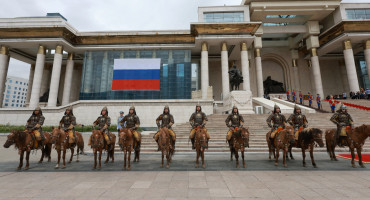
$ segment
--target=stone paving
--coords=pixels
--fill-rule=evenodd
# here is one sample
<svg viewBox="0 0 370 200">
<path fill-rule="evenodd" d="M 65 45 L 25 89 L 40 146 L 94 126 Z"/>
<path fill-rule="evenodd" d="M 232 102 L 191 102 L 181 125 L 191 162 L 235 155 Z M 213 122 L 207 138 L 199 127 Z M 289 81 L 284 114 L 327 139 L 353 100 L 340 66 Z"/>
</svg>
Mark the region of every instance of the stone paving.
<svg viewBox="0 0 370 200">
<path fill-rule="evenodd" d="M 367 169 L 357 168 L 352 168 L 349 160 L 341 159 L 337 162 L 331 161 L 326 153 L 315 153 L 316 162 L 319 168 L 313 168 L 308 155 L 306 168 L 302 167 L 302 157 L 300 153 L 294 153 L 295 160 L 288 160 L 288 168 L 284 168 L 280 159 L 279 167 L 275 167 L 273 161 L 267 160 L 267 153 L 246 153 L 247 168 L 235 169 L 235 162 L 229 161 L 229 153 L 206 153 L 206 169 L 194 167 L 195 153 L 176 153 L 170 169 L 160 168 L 160 153 L 150 153 L 142 154 L 140 163 L 133 163 L 131 171 L 122 171 L 123 156 L 120 152 L 115 155 L 115 163 L 102 164 L 102 170 L 92 170 L 93 158 L 91 154 L 80 155 L 80 162 L 75 162 L 68 164 L 66 169 L 54 169 L 56 162 L 56 154 L 53 150 L 51 163 L 37 164 L 41 153 L 31 154 L 30 170 L 15 171 L 19 158 L 16 150 L 12 147 L 6 149 L 1 146 L 0 151 L 0 199 L 140 199 L 259 199 L 369 199 L 370 189 L 370 164 Z M 5 136 L 0 136 L 0 144 L 4 144 Z"/>
</svg>

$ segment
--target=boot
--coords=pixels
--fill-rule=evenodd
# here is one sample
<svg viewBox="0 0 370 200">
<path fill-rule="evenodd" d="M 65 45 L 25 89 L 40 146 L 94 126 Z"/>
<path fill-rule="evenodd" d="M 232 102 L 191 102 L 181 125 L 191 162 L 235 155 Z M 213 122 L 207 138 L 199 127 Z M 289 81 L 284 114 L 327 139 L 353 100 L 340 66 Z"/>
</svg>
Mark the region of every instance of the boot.
<svg viewBox="0 0 370 200">
<path fill-rule="evenodd" d="M 194 142 L 195 142 L 193 137 L 191 140 L 192 145 L 192 149 L 195 149 Z"/>
</svg>

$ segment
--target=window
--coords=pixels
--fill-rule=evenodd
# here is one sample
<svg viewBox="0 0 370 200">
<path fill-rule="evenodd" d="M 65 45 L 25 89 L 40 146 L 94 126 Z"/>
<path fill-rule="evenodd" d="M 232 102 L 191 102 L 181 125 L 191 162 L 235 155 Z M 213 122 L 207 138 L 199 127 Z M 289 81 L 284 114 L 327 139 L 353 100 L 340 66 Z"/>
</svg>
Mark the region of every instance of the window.
<svg viewBox="0 0 370 200">
<path fill-rule="evenodd" d="M 164 64 L 166 65 L 163 65 L 163 77 L 168 77 L 168 64 Z"/>
<path fill-rule="evenodd" d="M 12 83 L 12 80 L 9 80 L 9 83 Z"/>
<path fill-rule="evenodd" d="M 13 104 L 15 101 L 16 100 L 12 100 Z"/>
<path fill-rule="evenodd" d="M 8 85 L 8 89 L 11 89 L 11 87 L 12 86 Z"/>
<path fill-rule="evenodd" d="M 184 64 L 177 64 L 177 66 L 176 73 L 177 77 L 184 77 Z"/>
<path fill-rule="evenodd" d="M 8 106 L 8 103 L 5 103 L 4 106 Z"/>
<path fill-rule="evenodd" d="M 11 104 L 11 107 L 14 107 L 14 104 Z"/>
<path fill-rule="evenodd" d="M 9 102 L 9 99 L 5 99 L 5 102 Z"/>
<path fill-rule="evenodd" d="M 21 85 L 24 83 L 20 82 L 20 86 Z"/>
<path fill-rule="evenodd" d="M 13 88 L 16 90 L 17 90 L 17 87 Z"/>
<path fill-rule="evenodd" d="M 244 21 L 244 12 L 208 12 L 204 13 L 204 22 L 240 22 Z"/>
<path fill-rule="evenodd" d="M 21 96 L 17 96 L 17 99 L 21 98 L 19 97 Z"/>
<path fill-rule="evenodd" d="M 10 94 L 10 90 L 7 90 L 7 94 Z"/>
<path fill-rule="evenodd" d="M 17 100 L 17 103 L 19 103 L 19 100 Z"/>
<path fill-rule="evenodd" d="M 20 95 L 20 92 L 18 92 L 18 95 Z"/>
<path fill-rule="evenodd" d="M 16 84 L 18 84 L 18 81 L 16 81 Z"/>
<path fill-rule="evenodd" d="M 347 20 L 348 19 L 370 19 L 370 9 L 346 9 Z"/>
<path fill-rule="evenodd" d="M 6 98 L 10 98 L 10 95 L 6 95 Z"/>
<path fill-rule="evenodd" d="M 16 104 L 16 106 L 17 108 L 19 104 Z"/>
</svg>

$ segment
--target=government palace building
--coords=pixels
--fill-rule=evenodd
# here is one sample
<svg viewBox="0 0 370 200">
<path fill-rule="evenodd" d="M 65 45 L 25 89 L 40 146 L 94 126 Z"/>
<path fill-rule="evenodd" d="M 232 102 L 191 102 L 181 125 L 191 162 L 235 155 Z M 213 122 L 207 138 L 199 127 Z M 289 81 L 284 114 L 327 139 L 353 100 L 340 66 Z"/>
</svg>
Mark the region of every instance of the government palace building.
<svg viewBox="0 0 370 200">
<path fill-rule="evenodd" d="M 200 104 L 207 115 L 230 112 L 233 106 L 237 106 L 242 114 L 269 113 L 275 104 L 283 104 L 287 108 L 286 112 L 292 113 L 294 105 L 281 102 L 286 96 L 286 90 L 320 95 L 324 98 L 330 95 L 340 95 L 344 93 L 357 92 L 362 88 L 370 88 L 370 3 L 342 3 L 338 0 L 242 0 L 240 5 L 230 6 L 198 7 L 198 21 L 190 23 L 188 29 L 182 30 L 80 32 L 59 13 L 50 13 L 46 16 L 36 17 L 0 18 L 0 106 L 7 91 L 5 87 L 10 57 L 31 64 L 25 108 L 0 108 L 0 124 L 24 125 L 35 107 L 41 106 L 47 125 L 57 125 L 67 107 L 72 106 L 79 124 L 91 125 L 103 107 L 107 106 L 113 123 L 121 110 L 127 113 L 131 105 L 135 106 L 143 127 L 155 127 L 155 118 L 162 113 L 164 105 L 169 105 L 177 123 L 187 122 L 196 105 Z M 235 65 L 243 78 L 238 89 L 232 90 L 229 73 Z M 280 93 L 269 93 L 269 88 L 284 88 Z M 128 70 L 132 74 L 124 74 Z"/>
</svg>

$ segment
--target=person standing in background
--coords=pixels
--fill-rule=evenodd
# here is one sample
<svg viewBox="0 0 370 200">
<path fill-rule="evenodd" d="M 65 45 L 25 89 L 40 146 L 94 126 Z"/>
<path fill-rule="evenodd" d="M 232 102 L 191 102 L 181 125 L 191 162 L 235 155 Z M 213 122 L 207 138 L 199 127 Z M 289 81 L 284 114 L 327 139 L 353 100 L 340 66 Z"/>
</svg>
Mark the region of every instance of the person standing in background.
<svg viewBox="0 0 370 200">
<path fill-rule="evenodd" d="M 293 102 L 296 103 L 296 92 L 293 90 L 292 94 Z"/>
<path fill-rule="evenodd" d="M 289 101 L 289 90 L 288 88 L 286 92 L 287 96 L 287 100 Z"/>
<path fill-rule="evenodd" d="M 308 93 L 309 107 L 312 107 L 312 103 L 313 97 L 310 93 L 309 91 Z"/>
<path fill-rule="evenodd" d="M 303 96 L 302 91 L 299 92 L 300 103 L 302 106 L 303 102 Z"/>
<path fill-rule="evenodd" d="M 321 98 L 319 94 L 317 94 L 316 100 L 319 111 L 321 108 Z"/>
<path fill-rule="evenodd" d="M 121 121 L 124 117 L 124 112 L 122 111 L 120 111 L 120 115 L 117 120 L 117 131 L 120 132 L 120 129 L 124 128 L 125 126 L 126 128 L 126 121 L 123 125 L 123 128 L 122 125 L 120 123 Z"/>
<path fill-rule="evenodd" d="M 335 102 L 332 95 L 330 95 L 329 104 L 331 108 L 332 113 L 336 112 L 335 111 Z"/>
</svg>

